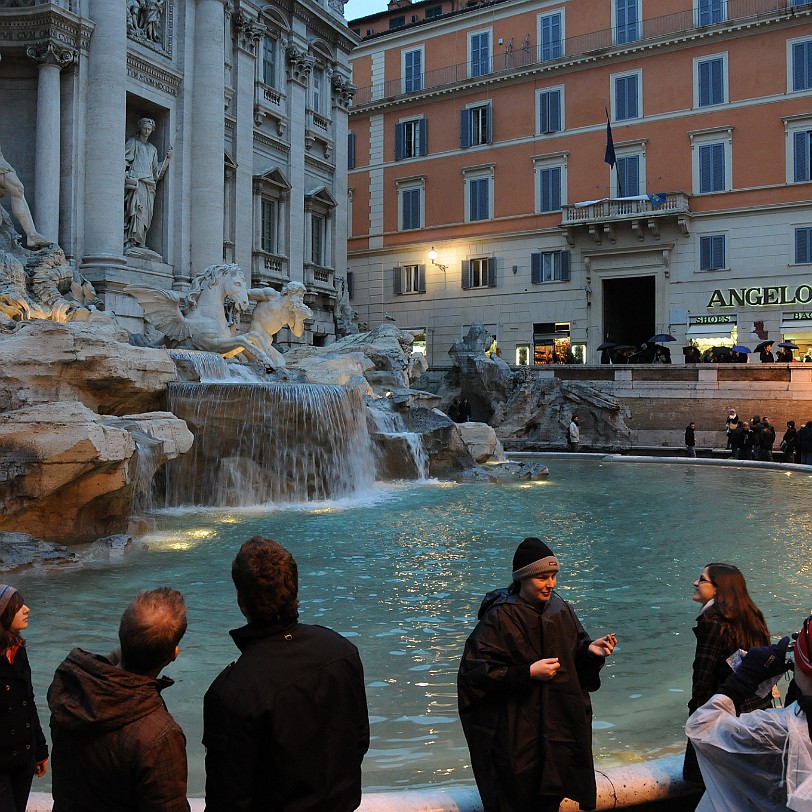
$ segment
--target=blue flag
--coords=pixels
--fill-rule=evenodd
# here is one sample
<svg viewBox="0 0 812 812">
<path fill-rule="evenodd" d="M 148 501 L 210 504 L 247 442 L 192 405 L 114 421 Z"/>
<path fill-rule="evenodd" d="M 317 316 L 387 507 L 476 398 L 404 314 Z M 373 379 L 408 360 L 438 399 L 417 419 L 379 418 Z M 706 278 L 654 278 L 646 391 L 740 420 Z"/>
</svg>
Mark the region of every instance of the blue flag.
<svg viewBox="0 0 812 812">
<path fill-rule="evenodd" d="M 657 208 L 662 205 L 666 203 L 667 199 L 667 193 L 655 193 L 653 194 L 648 194 L 647 196 L 653 207 L 653 208 Z"/>
<path fill-rule="evenodd" d="M 610 167 L 614 168 L 616 161 L 616 157 L 611 128 L 611 124 L 607 118 L 606 144 L 606 148 L 604 162 L 610 165 Z"/>
</svg>

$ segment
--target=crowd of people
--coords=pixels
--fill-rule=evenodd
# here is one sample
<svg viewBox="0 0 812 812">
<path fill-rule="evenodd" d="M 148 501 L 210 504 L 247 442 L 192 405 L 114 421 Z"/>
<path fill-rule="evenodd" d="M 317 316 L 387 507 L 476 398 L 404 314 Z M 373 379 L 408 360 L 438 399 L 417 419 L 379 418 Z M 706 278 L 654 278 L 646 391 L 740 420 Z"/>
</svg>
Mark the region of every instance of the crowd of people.
<svg viewBox="0 0 812 812">
<path fill-rule="evenodd" d="M 776 430 L 767 416 L 754 416 L 751 421 L 741 420 L 734 409 L 730 409 L 725 424 L 725 429 L 727 436 L 727 445 L 734 459 L 744 460 L 773 461 L 773 452 L 776 441 Z M 795 420 L 787 420 L 785 431 L 779 445 L 784 462 L 812 465 L 812 421 L 808 421 L 797 430 Z"/>
<path fill-rule="evenodd" d="M 207 811 L 352 812 L 361 802 L 361 763 L 371 742 L 362 663 L 356 646 L 329 628 L 298 622 L 298 566 L 289 551 L 272 539 L 254 537 L 243 543 L 232 564 L 232 578 L 246 625 L 230 633 L 241 655 L 221 672 L 205 694 L 203 707 Z M 512 560 L 510 586 L 489 591 L 480 605 L 477 624 L 465 643 L 457 678 L 459 712 L 484 812 L 553 812 L 568 797 L 588 810 L 596 807 L 596 786 L 592 752 L 590 694 L 601 687 L 600 671 L 618 643 L 613 632 L 592 640 L 570 604 L 556 593 L 560 560 L 543 540 L 529 536 L 518 545 Z M 812 801 L 812 633 L 806 620 L 790 657 L 790 638 L 772 645 L 763 615 L 750 598 L 743 574 L 731 564 L 709 563 L 694 584 L 694 600 L 699 603 L 684 778 L 705 789 L 701 810 L 735 809 L 743 779 L 748 797 L 760 799 L 754 810 L 810 809 Z M 188 812 L 185 734 L 166 708 L 160 693 L 173 683 L 160 672 L 176 658 L 187 626 L 185 601 L 178 591 L 165 587 L 139 593 L 124 611 L 119 626 L 120 649 L 105 657 L 75 647 L 58 667 L 48 693 L 52 747 L 54 812 Z M 0 696 L 0 812 L 24 812 L 34 776 L 46 774 L 50 757 L 35 705 L 25 641 L 30 609 L 13 586 L 0 584 Z M 787 668 L 796 668 L 785 708 L 773 708 L 769 688 Z"/>
</svg>

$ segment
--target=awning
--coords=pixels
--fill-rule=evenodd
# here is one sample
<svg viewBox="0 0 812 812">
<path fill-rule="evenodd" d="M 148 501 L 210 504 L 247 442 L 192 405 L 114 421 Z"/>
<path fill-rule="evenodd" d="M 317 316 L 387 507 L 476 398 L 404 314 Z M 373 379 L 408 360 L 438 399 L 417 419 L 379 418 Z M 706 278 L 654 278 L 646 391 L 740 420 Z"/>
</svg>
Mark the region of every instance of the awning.
<svg viewBox="0 0 812 812">
<path fill-rule="evenodd" d="M 730 335 L 732 331 L 737 325 L 729 323 L 723 324 L 708 324 L 690 325 L 686 333 L 687 337 L 692 338 L 707 336 L 709 337 L 723 335 Z"/>
<path fill-rule="evenodd" d="M 812 320 L 802 321 L 801 320 L 797 321 L 784 320 L 781 324 L 781 328 L 782 332 L 789 332 L 801 330 L 804 331 L 812 331 Z"/>
</svg>

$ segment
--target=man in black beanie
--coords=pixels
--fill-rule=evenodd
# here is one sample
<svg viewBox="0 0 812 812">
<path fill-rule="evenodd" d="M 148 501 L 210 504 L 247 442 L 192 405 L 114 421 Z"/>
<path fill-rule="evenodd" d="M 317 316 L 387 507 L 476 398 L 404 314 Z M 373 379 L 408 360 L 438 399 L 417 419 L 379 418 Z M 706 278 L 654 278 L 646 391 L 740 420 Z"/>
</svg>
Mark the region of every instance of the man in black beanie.
<svg viewBox="0 0 812 812">
<path fill-rule="evenodd" d="M 471 756 L 472 768 L 486 812 L 553 812 L 567 796 L 586 809 L 596 809 L 596 789 L 591 746 L 591 705 L 589 693 L 600 688 L 599 672 L 617 642 L 613 633 L 592 642 L 571 607 L 554 592 L 560 564 L 550 548 L 537 537 L 525 538 L 513 557 L 512 586 L 487 593 L 478 613 L 479 622 L 467 641 L 458 675 L 458 701 L 461 720 Z"/>
</svg>

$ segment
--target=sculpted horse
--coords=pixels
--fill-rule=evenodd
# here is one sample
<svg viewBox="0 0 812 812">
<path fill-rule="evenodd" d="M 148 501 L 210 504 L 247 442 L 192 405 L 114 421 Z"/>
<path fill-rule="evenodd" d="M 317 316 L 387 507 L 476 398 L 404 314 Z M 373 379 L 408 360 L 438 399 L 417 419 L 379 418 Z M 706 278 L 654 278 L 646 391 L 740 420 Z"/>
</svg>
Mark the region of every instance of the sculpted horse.
<svg viewBox="0 0 812 812">
<path fill-rule="evenodd" d="M 300 282 L 288 282 L 280 293 L 272 288 L 256 288 L 249 291 L 249 299 L 257 302 L 250 323 L 250 331 L 247 335 L 251 336 L 252 343 L 256 343 L 255 337 L 259 338 L 259 347 L 272 358 L 278 368 L 285 366 L 284 357 L 272 346 L 273 338 L 286 324 L 296 337 L 303 335 L 306 320 L 313 319 L 313 313 L 303 300 L 307 288 Z M 247 354 L 252 355 L 254 350 L 248 349 Z"/>
<path fill-rule="evenodd" d="M 235 264 L 210 265 L 194 278 L 189 291 L 185 295 L 152 287 L 128 286 L 124 290 L 139 302 L 147 319 L 171 341 L 178 344 L 185 343 L 196 349 L 218 353 L 225 358 L 230 358 L 250 348 L 250 355 L 270 369 L 278 366 L 262 347 L 264 338 L 254 333 L 235 334 L 226 313 L 226 298 L 238 315 L 249 307 L 248 293 L 243 271 Z"/>
</svg>

